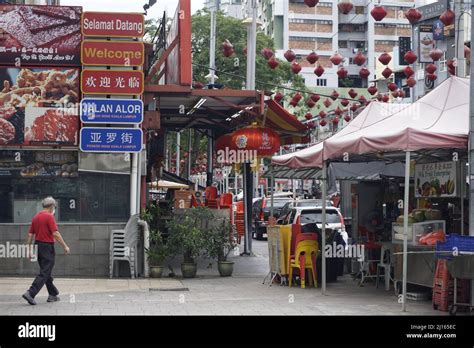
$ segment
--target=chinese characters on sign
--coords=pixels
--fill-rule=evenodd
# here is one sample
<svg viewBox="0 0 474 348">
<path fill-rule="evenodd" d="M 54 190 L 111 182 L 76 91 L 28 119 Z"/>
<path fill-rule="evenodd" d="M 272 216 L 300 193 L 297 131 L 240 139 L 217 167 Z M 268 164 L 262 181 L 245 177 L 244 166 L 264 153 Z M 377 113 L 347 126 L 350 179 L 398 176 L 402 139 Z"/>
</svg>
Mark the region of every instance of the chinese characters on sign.
<svg viewBox="0 0 474 348">
<path fill-rule="evenodd" d="M 415 167 L 415 193 L 416 197 L 453 197 L 457 196 L 457 162 L 436 162 L 438 163 L 417 164 Z"/>
<path fill-rule="evenodd" d="M 141 129 L 137 128 L 90 128 L 86 127 L 81 129 L 81 151 L 90 152 L 139 152 L 142 150 L 143 134 Z"/>
<path fill-rule="evenodd" d="M 82 93 L 86 94 L 121 95 L 139 95 L 143 93 L 144 85 L 144 77 L 142 71 L 122 70 L 86 70 L 88 69 L 82 71 L 81 88 Z"/>
</svg>

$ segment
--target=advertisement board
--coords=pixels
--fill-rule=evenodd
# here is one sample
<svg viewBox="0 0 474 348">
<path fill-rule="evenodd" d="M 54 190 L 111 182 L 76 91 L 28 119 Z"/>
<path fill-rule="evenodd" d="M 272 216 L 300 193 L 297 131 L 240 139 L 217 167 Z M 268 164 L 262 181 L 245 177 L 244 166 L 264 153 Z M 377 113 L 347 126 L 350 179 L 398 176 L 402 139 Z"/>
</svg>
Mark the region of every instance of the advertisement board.
<svg viewBox="0 0 474 348">
<path fill-rule="evenodd" d="M 102 12 L 84 12 L 82 16 L 82 23 L 81 28 L 83 36 L 104 37 L 123 37 L 138 38 L 143 37 L 145 31 L 144 18 L 143 14 L 139 13 L 124 13 Z"/>
<path fill-rule="evenodd" d="M 77 105 L 79 101 L 79 69 L 25 68 L 0 67 L 0 84 L 3 88 L 0 93 L 0 146 L 7 146 L 30 145 L 34 146 L 51 145 L 78 146 L 79 112 Z"/>
<path fill-rule="evenodd" d="M 92 70 L 86 69 L 82 71 L 81 88 L 82 93 L 87 94 L 118 95 L 138 95 L 143 93 L 144 87 L 144 76 L 142 71 L 126 70 Z"/>
<path fill-rule="evenodd" d="M 419 25 L 419 63 L 430 63 L 433 61 L 429 54 L 434 47 L 433 42 L 434 42 L 433 27 L 430 25 Z"/>
<path fill-rule="evenodd" d="M 0 64 L 4 65 L 27 66 L 80 66 L 81 22 L 82 7 L 9 5 L 0 5 Z"/>
<path fill-rule="evenodd" d="M 85 123 L 106 124 L 139 124 L 143 122 L 144 111 L 143 101 L 138 99 L 106 99 L 86 98 L 81 101 L 80 110 L 81 122 Z"/>
<path fill-rule="evenodd" d="M 415 165 L 415 197 L 456 197 L 458 193 L 457 186 L 457 162 L 437 162 L 435 163 L 419 164 Z"/>
<path fill-rule="evenodd" d="M 104 66 L 142 66 L 144 62 L 144 44 L 140 42 L 110 41 L 88 40 L 82 42 L 81 51 L 82 52 L 81 59 L 83 65 Z"/>
<path fill-rule="evenodd" d="M 34 151 L 12 150 L 4 150 L 0 152 L 0 177 L 13 177 L 36 178 L 51 177 L 74 178 L 78 178 L 78 157 L 77 152 L 67 151 Z"/>
</svg>

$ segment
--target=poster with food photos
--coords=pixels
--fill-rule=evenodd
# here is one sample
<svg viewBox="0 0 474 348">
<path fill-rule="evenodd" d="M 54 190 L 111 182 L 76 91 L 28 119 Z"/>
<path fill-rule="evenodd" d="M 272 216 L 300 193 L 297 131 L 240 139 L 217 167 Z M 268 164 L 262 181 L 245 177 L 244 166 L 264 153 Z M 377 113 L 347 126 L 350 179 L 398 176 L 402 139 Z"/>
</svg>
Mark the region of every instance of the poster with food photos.
<svg viewBox="0 0 474 348">
<path fill-rule="evenodd" d="M 81 24 L 82 7 L 26 5 L 0 5 L 0 64 L 5 65 L 24 66 L 80 66 Z"/>
<path fill-rule="evenodd" d="M 20 68 L 0 67 L 0 146 L 16 146 L 20 145 L 33 146 L 61 145 L 66 146 L 78 146 L 79 114 L 79 69 L 43 68 Z"/>
</svg>

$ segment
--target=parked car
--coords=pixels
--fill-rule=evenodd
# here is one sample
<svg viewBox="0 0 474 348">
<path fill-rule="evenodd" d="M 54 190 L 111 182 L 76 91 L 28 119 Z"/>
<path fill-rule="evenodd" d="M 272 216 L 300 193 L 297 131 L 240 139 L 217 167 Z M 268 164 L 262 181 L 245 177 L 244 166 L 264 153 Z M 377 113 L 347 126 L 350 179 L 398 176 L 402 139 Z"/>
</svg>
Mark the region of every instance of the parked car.
<svg viewBox="0 0 474 348">
<path fill-rule="evenodd" d="M 320 199 L 303 199 L 299 200 L 292 200 L 286 203 L 281 210 L 277 222 L 279 224 L 283 224 L 283 222 L 287 218 L 289 213 L 291 212 L 292 208 L 303 207 L 309 207 L 316 208 L 321 206 L 322 200 Z M 331 207 L 333 206 L 331 201 L 327 199 L 326 204 L 327 207 Z"/>
<path fill-rule="evenodd" d="M 262 240 L 267 232 L 266 228 L 268 225 L 268 220 L 270 216 L 271 210 L 271 198 L 267 197 L 264 197 L 259 199 L 253 203 L 252 211 L 252 215 L 254 228 L 253 233 L 254 237 L 258 240 Z M 293 198 L 288 197 L 273 197 L 273 211 L 274 217 L 279 218 L 282 207 Z"/>
</svg>

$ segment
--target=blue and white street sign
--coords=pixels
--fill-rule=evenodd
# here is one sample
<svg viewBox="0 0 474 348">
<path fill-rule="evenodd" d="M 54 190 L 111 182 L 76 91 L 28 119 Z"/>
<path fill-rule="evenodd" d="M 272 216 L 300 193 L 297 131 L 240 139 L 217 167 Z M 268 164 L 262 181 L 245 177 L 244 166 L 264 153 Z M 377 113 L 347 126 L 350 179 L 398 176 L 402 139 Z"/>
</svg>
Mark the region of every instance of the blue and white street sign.
<svg viewBox="0 0 474 348">
<path fill-rule="evenodd" d="M 142 101 L 138 99 L 114 99 L 92 98 L 84 98 L 80 104 L 80 112 L 81 122 L 85 123 L 104 124 L 139 124 L 143 122 L 144 106 Z"/>
<path fill-rule="evenodd" d="M 83 127 L 80 132 L 80 147 L 81 151 L 86 152 L 113 153 L 122 153 L 141 152 L 143 145 L 143 131 L 139 128 L 110 128 L 88 127 Z"/>
</svg>

